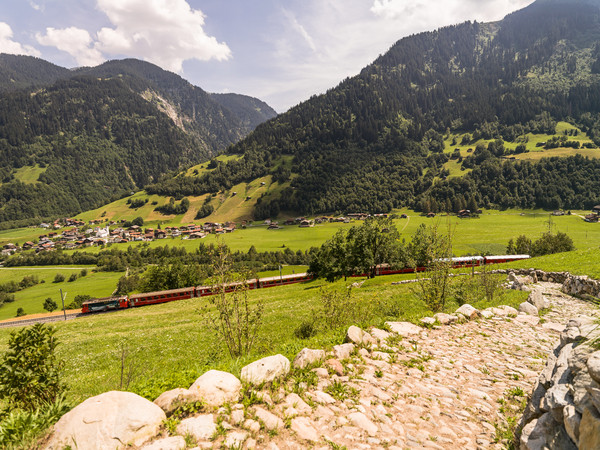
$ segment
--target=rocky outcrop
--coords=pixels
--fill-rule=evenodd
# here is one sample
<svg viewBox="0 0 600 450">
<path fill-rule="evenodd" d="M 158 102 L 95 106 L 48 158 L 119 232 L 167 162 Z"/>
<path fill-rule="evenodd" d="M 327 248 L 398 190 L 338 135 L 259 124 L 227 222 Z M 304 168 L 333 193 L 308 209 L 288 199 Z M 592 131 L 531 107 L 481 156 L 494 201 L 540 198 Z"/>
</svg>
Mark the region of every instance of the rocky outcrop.
<svg viewBox="0 0 600 450">
<path fill-rule="evenodd" d="M 112 391 L 87 399 L 63 416 L 55 425 L 51 436 L 45 448 L 55 450 L 67 447 L 84 449 L 113 450 L 129 444 L 140 445 L 157 434 L 162 423 L 166 416 L 162 409 L 155 404 L 133 393 Z"/>
<path fill-rule="evenodd" d="M 523 428 L 520 439 L 521 450 L 545 448 L 567 449 L 571 448 L 590 449 L 600 448 L 600 366 L 600 353 L 589 343 L 600 337 L 600 329 L 594 319 L 588 316 L 570 320 L 560 336 L 560 341 L 549 357 L 545 368 L 539 377 L 527 406 L 521 422 Z"/>
<path fill-rule="evenodd" d="M 563 283 L 563 290 L 566 294 L 586 299 L 590 297 L 596 298 L 600 297 L 600 281 L 592 279 L 586 276 L 575 276 L 569 275 Z"/>
</svg>

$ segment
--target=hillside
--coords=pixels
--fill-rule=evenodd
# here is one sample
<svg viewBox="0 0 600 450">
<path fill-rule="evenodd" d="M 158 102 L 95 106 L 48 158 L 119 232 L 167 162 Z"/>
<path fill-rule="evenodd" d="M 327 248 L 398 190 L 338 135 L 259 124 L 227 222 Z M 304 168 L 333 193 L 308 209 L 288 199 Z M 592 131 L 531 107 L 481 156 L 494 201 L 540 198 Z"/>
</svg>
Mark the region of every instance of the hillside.
<svg viewBox="0 0 600 450">
<path fill-rule="evenodd" d="M 211 93 L 210 98 L 229 110 L 233 112 L 241 119 L 243 124 L 251 131 L 260 124 L 269 120 L 277 116 L 277 112 L 266 103 L 258 99 L 244 95 L 228 93 L 226 94 L 219 94 Z"/>
<path fill-rule="evenodd" d="M 200 195 L 271 174 L 280 186 L 278 194 L 263 197 L 254 212 L 257 219 L 277 215 L 281 210 L 304 214 L 339 211 L 385 212 L 403 206 L 436 211 L 463 207 L 468 203 L 489 207 L 589 208 L 600 201 L 600 161 L 579 156 L 521 162 L 509 159 L 524 150 L 531 135 L 555 135 L 557 121 L 566 121 L 588 136 L 591 155 L 600 142 L 600 5 L 596 2 L 539 1 L 494 23 L 466 23 L 404 38 L 356 76 L 345 80 L 322 96 L 316 96 L 263 125 L 228 151 L 244 157 L 224 165 L 208 175 L 167 178 L 148 188 L 151 193 L 166 195 Z M 454 156 L 465 173 L 450 180 L 443 167 L 453 157 L 452 136 L 461 136 L 471 152 Z M 556 141 L 556 148 L 571 148 L 570 134 Z M 281 165 L 282 158 L 291 160 L 289 167 Z"/>
<path fill-rule="evenodd" d="M 263 115 L 250 116 L 247 112 L 241 116 L 211 99 L 209 94 L 178 76 L 149 63 L 136 60 L 110 61 L 97 67 L 69 71 L 36 58 L 22 56 L 0 55 L 0 90 L 7 91 L 0 94 L 0 222 L 24 223 L 35 218 L 70 215 L 95 208 L 142 188 L 167 173 L 205 161 L 247 135 Z M 237 102 L 239 111 L 245 105 L 262 105 L 267 117 L 270 108 L 257 100 L 244 97 Z"/>
</svg>

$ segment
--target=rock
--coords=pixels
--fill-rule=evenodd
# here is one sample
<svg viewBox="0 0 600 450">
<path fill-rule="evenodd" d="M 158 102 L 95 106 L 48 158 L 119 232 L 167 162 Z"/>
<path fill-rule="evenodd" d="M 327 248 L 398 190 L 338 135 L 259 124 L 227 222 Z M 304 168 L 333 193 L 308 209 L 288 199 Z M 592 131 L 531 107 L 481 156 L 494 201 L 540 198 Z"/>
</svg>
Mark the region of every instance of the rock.
<svg viewBox="0 0 600 450">
<path fill-rule="evenodd" d="M 312 408 L 297 394 L 293 393 L 289 393 L 285 400 L 285 404 L 289 407 L 293 408 L 299 412 L 303 414 L 308 414 L 312 412 Z"/>
<path fill-rule="evenodd" d="M 242 426 L 246 429 L 254 433 L 258 433 L 259 432 L 261 427 L 259 422 L 255 420 L 251 419 L 247 419 Z"/>
<path fill-rule="evenodd" d="M 54 425 L 52 434 L 46 445 L 46 449 L 61 449 L 76 442 L 78 448 L 92 448 L 100 450 L 113 450 L 125 443 L 140 445 L 157 434 L 162 423 L 166 418 L 164 411 L 157 405 L 133 393 L 125 392 L 110 391 L 88 399 L 83 402 L 67 413 Z"/>
<path fill-rule="evenodd" d="M 535 326 L 539 324 L 540 320 L 540 318 L 536 316 L 529 315 L 523 314 L 519 314 L 515 319 L 515 321 L 527 324 L 531 326 Z"/>
<path fill-rule="evenodd" d="M 427 326 L 432 326 L 436 323 L 436 319 L 432 317 L 425 317 L 420 319 L 420 322 Z"/>
<path fill-rule="evenodd" d="M 600 351 L 596 351 L 589 356 L 587 362 L 587 368 L 590 375 L 596 382 L 600 382 Z"/>
<path fill-rule="evenodd" d="M 241 380 L 253 385 L 260 385 L 264 383 L 270 382 L 276 379 L 287 375 L 290 370 L 290 361 L 284 356 L 279 354 L 274 356 L 263 358 L 248 365 L 242 368 L 241 373 Z"/>
<path fill-rule="evenodd" d="M 302 369 L 315 364 L 325 359 L 325 350 L 314 350 L 305 348 L 298 353 L 293 362 L 293 366 Z"/>
<path fill-rule="evenodd" d="M 348 359 L 353 352 L 354 352 L 355 348 L 354 344 L 350 343 L 345 343 L 347 344 L 343 344 L 334 346 L 333 350 L 335 355 L 337 359 L 342 360 Z"/>
<path fill-rule="evenodd" d="M 339 376 L 343 376 L 344 374 L 344 368 L 340 361 L 339 361 L 335 359 L 328 359 L 325 363 L 326 366 L 330 368 Z"/>
<path fill-rule="evenodd" d="M 572 397 L 569 391 L 568 385 L 564 384 L 557 384 L 549 388 L 543 402 L 544 409 L 551 412 L 555 420 L 558 422 L 562 421 L 563 417 L 563 408 L 572 403 Z"/>
<path fill-rule="evenodd" d="M 314 427 L 309 419 L 305 417 L 297 417 L 292 420 L 291 425 L 291 429 L 297 434 L 300 439 L 307 440 L 313 442 L 318 442 L 320 438 L 320 435 Z"/>
<path fill-rule="evenodd" d="M 283 428 L 284 424 L 282 420 L 278 417 L 270 412 L 260 407 L 255 407 L 255 414 L 259 421 L 263 423 L 266 429 L 270 431 L 277 430 Z"/>
<path fill-rule="evenodd" d="M 238 425 L 244 421 L 245 416 L 243 408 L 238 410 L 235 410 L 231 412 L 231 421 L 234 425 Z"/>
<path fill-rule="evenodd" d="M 389 332 L 377 328 L 373 328 L 372 330 L 371 328 L 370 334 L 376 339 L 381 342 L 385 342 L 391 334 Z"/>
<path fill-rule="evenodd" d="M 438 322 L 443 325 L 447 325 L 453 323 L 457 321 L 457 317 L 453 315 L 442 313 L 437 313 L 433 316 L 437 321 Z"/>
<path fill-rule="evenodd" d="M 586 408 L 582 416 L 579 429 L 579 448 L 582 450 L 600 449 L 600 415 L 595 408 Z"/>
<path fill-rule="evenodd" d="M 578 446 L 579 438 L 579 431 L 581 419 L 582 416 L 577 411 L 574 405 L 567 405 L 563 410 L 563 422 L 567 433 L 573 442 Z"/>
<path fill-rule="evenodd" d="M 514 308 L 507 305 L 502 305 L 497 308 L 505 312 L 505 314 L 503 315 L 510 317 L 515 317 L 518 315 L 518 311 Z"/>
<path fill-rule="evenodd" d="M 157 405 L 168 415 L 172 413 L 179 407 L 185 404 L 200 401 L 200 397 L 195 393 L 187 389 L 177 388 L 163 393 L 153 402 Z"/>
<path fill-rule="evenodd" d="M 561 324 L 553 322 L 546 322 L 542 324 L 542 328 L 549 330 L 551 330 L 558 333 L 562 333 L 562 332 L 565 328 L 565 326 Z"/>
<path fill-rule="evenodd" d="M 485 319 L 491 319 L 495 315 L 493 311 L 490 309 L 487 309 L 480 311 L 481 316 Z"/>
<path fill-rule="evenodd" d="M 243 443 L 245 442 L 248 437 L 248 433 L 244 431 L 233 431 L 227 435 L 224 445 L 225 445 L 225 448 L 242 448 Z"/>
<path fill-rule="evenodd" d="M 181 450 L 186 448 L 186 443 L 184 437 L 180 436 L 173 436 L 157 440 L 151 443 L 144 446 L 141 450 Z"/>
<path fill-rule="evenodd" d="M 481 317 L 479 310 L 468 304 L 464 304 L 458 308 L 454 313 L 459 314 L 465 317 L 470 320 L 472 320 Z"/>
<path fill-rule="evenodd" d="M 333 404 L 336 402 L 334 398 L 330 395 L 322 391 L 316 391 L 312 394 L 314 394 L 314 400 L 319 403 L 324 404 Z"/>
<path fill-rule="evenodd" d="M 385 324 L 389 327 L 391 331 L 403 337 L 407 337 L 412 336 L 421 332 L 422 328 L 409 322 L 386 322 Z"/>
<path fill-rule="evenodd" d="M 526 301 L 536 307 L 538 311 L 548 308 L 548 304 L 544 297 L 541 289 L 534 289 L 529 295 Z"/>
<path fill-rule="evenodd" d="M 204 441 L 210 440 L 212 436 L 216 433 L 217 429 L 212 413 L 207 415 L 200 415 L 182 420 L 176 429 L 178 434 L 183 435 L 190 434 L 194 439 Z"/>
<path fill-rule="evenodd" d="M 360 328 L 355 326 L 350 326 L 347 331 L 346 340 L 355 344 L 360 345 L 364 345 L 368 346 L 376 343 L 375 339 L 371 335 Z"/>
<path fill-rule="evenodd" d="M 324 368 L 316 368 L 311 370 L 316 373 L 319 378 L 328 378 L 329 376 L 328 370 Z"/>
<path fill-rule="evenodd" d="M 378 431 L 378 427 L 370 420 L 366 416 L 366 415 L 360 412 L 355 412 L 348 415 L 348 418 L 353 425 L 365 431 L 370 436 L 376 436 Z"/>
<path fill-rule="evenodd" d="M 190 387 L 190 391 L 197 393 L 202 399 L 205 404 L 210 407 L 218 407 L 226 403 L 235 403 L 240 399 L 241 385 L 240 379 L 231 374 L 226 372 L 215 370 L 210 370 L 198 378 Z"/>
<path fill-rule="evenodd" d="M 524 302 L 519 305 L 519 309 L 518 310 L 519 312 L 523 312 L 526 314 L 534 316 L 538 316 L 539 314 L 538 310 L 532 303 L 526 302 Z"/>
</svg>

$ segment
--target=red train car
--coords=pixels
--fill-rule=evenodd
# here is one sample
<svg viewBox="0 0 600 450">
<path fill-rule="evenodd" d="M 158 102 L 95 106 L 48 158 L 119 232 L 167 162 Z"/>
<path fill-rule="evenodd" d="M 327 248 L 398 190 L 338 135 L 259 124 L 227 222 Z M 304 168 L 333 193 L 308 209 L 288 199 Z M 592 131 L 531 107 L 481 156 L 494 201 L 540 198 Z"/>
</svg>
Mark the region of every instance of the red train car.
<svg viewBox="0 0 600 450">
<path fill-rule="evenodd" d="M 172 301 L 185 299 L 189 299 L 196 296 L 195 293 L 196 287 L 188 287 L 185 288 L 154 292 L 137 294 L 130 295 L 129 300 L 130 307 L 135 307 Z"/>
<path fill-rule="evenodd" d="M 293 274 L 261 278 L 258 281 L 258 288 L 264 288 L 285 285 L 307 281 L 311 280 L 313 276 L 311 276 L 306 273 L 301 273 L 297 274 Z"/>
<path fill-rule="evenodd" d="M 123 309 L 127 308 L 129 305 L 127 296 L 122 296 L 118 297 L 108 297 L 95 299 L 87 301 L 82 304 L 82 313 L 102 312 L 110 310 Z"/>
</svg>

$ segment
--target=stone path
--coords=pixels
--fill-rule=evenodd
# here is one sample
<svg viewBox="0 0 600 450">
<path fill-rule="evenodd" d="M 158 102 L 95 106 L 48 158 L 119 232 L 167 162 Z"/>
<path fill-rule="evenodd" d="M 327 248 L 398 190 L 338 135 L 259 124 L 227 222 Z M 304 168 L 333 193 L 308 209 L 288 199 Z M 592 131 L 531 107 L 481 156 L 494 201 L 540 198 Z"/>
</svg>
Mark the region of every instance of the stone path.
<svg viewBox="0 0 600 450">
<path fill-rule="evenodd" d="M 411 338 L 394 339 L 372 351 L 362 349 L 341 364 L 338 359 L 330 362 L 329 369 L 313 369 L 319 377 L 318 385 L 300 392 L 300 397 L 281 388 L 265 395 L 266 404 L 252 406 L 243 414 L 240 405 L 234 406 L 232 411 L 220 409 L 222 436 L 206 446 L 232 448 L 303 449 L 307 448 L 328 449 L 401 449 L 412 448 L 457 449 L 504 448 L 506 443 L 495 442 L 497 435 L 496 425 L 503 428 L 510 404 L 505 400 L 513 394 L 522 400 L 526 399 L 567 321 L 580 315 L 599 317 L 599 309 L 593 305 L 562 294 L 558 284 L 540 283 L 551 306 L 551 311 L 544 315 L 541 324 L 531 325 L 532 316 L 500 317 L 425 329 Z"/>
</svg>

